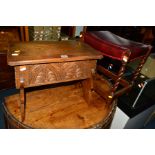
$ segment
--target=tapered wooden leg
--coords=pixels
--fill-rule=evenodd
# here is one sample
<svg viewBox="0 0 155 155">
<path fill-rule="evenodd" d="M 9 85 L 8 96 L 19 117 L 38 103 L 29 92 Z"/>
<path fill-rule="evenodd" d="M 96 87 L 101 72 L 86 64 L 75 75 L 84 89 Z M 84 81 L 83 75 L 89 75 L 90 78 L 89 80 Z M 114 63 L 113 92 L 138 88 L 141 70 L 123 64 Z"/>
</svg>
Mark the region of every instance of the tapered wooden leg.
<svg viewBox="0 0 155 155">
<path fill-rule="evenodd" d="M 21 118 L 22 123 L 25 119 L 25 97 L 24 88 L 21 88 L 20 91 L 20 104 Z"/>
</svg>

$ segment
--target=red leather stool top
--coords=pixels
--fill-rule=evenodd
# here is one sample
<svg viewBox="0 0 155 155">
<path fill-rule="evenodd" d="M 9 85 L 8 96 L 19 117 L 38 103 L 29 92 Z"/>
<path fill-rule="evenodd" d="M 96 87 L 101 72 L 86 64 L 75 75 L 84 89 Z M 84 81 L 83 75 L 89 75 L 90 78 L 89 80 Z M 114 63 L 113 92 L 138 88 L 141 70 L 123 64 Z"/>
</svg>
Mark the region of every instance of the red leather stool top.
<svg viewBox="0 0 155 155">
<path fill-rule="evenodd" d="M 124 53 L 128 53 L 130 54 L 129 61 L 131 61 L 138 58 L 145 56 L 149 49 L 149 46 L 151 45 L 147 45 L 137 42 L 133 41 L 123 38 L 108 31 L 90 31 L 92 32 L 87 32 L 83 33 L 84 42 L 88 43 L 90 45 L 96 49 L 101 51 L 101 53 L 105 56 L 107 56 L 114 59 L 121 60 L 122 60 Z"/>
</svg>

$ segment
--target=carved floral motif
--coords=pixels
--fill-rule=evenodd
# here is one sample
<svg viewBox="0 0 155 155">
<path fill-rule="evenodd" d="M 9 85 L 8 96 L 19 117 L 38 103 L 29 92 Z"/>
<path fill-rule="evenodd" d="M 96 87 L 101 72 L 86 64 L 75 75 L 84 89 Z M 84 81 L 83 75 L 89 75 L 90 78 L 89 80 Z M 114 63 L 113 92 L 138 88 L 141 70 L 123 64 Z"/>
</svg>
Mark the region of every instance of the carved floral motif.
<svg viewBox="0 0 155 155">
<path fill-rule="evenodd" d="M 97 62 L 93 60 L 91 61 L 81 61 L 69 62 L 53 63 L 45 64 L 27 65 L 26 68 L 27 68 L 21 75 L 19 65 L 17 66 L 15 70 L 16 76 L 16 87 L 19 88 L 20 88 L 20 78 L 22 75 L 22 77 L 24 80 L 24 87 L 28 87 L 40 85 L 49 84 L 55 83 L 68 81 L 77 80 L 83 79 L 90 78 L 92 73 L 95 69 L 96 63 Z"/>
<path fill-rule="evenodd" d="M 83 61 L 77 61 L 79 62 L 74 62 L 56 63 L 47 64 L 31 65 L 29 67 L 29 84 L 32 85 L 36 84 L 34 85 L 49 83 L 60 82 L 72 80 L 76 80 L 90 77 L 91 75 L 91 70 L 92 68 L 89 62 Z"/>
</svg>

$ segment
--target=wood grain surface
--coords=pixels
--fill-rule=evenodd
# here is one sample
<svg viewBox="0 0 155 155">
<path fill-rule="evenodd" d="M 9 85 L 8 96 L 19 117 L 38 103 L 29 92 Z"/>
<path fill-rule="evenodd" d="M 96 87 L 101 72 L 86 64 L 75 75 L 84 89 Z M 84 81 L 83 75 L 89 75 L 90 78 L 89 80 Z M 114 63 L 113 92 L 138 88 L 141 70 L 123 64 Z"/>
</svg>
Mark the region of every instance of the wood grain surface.
<svg viewBox="0 0 155 155">
<path fill-rule="evenodd" d="M 20 79 L 22 78 L 24 81 L 24 87 L 31 87 L 41 85 L 56 83 L 71 81 L 83 79 L 91 78 L 94 71 L 95 71 L 96 67 L 96 61 L 94 60 L 90 60 L 92 61 L 86 60 L 88 61 L 84 61 L 66 62 L 42 64 L 30 65 L 25 66 L 25 70 L 21 71 L 20 72 L 21 66 L 16 66 L 15 69 L 16 84 L 16 88 L 20 88 Z"/>
<path fill-rule="evenodd" d="M 21 117 L 22 121 L 24 121 L 25 115 L 25 105 L 27 105 L 27 99 L 24 95 L 24 88 L 50 84 L 59 83 L 83 79 L 83 92 L 85 100 L 88 103 L 92 102 L 92 96 L 91 89 L 93 88 L 92 83 L 92 76 L 95 72 L 96 66 L 96 60 L 102 58 L 102 56 L 99 52 L 88 45 L 79 41 L 74 40 L 70 41 L 61 41 L 39 42 L 33 42 L 17 43 L 10 46 L 8 54 L 8 64 L 15 67 L 15 72 L 16 88 L 20 88 L 20 96 L 19 101 L 20 99 Z"/>
<path fill-rule="evenodd" d="M 26 114 L 25 119 L 22 123 L 32 128 L 85 128 L 96 127 L 96 125 L 101 123 L 105 121 L 109 116 L 112 111 L 113 106 L 107 106 L 105 100 L 98 95 L 97 93 L 93 92 L 92 94 L 94 102 L 90 104 L 87 104 L 83 97 L 83 91 L 80 83 L 76 84 L 69 85 L 56 87 L 37 90 L 26 93 L 27 104 L 26 105 Z M 20 103 L 19 94 L 14 95 L 10 96 L 5 99 L 5 106 L 8 110 L 11 117 L 17 120 L 17 125 L 20 121 Z"/>
<path fill-rule="evenodd" d="M 20 65 L 35 64 L 44 63 L 57 62 L 72 61 L 83 60 L 98 59 L 102 58 L 102 56 L 99 51 L 98 51 L 94 49 L 90 46 L 82 42 L 73 40 L 71 41 L 60 41 L 40 42 L 29 42 L 17 43 L 13 45 L 10 46 L 10 49 L 8 53 L 8 64 L 12 66 Z M 13 56 L 12 54 L 16 52 L 14 51 L 19 51 L 18 56 Z"/>
</svg>

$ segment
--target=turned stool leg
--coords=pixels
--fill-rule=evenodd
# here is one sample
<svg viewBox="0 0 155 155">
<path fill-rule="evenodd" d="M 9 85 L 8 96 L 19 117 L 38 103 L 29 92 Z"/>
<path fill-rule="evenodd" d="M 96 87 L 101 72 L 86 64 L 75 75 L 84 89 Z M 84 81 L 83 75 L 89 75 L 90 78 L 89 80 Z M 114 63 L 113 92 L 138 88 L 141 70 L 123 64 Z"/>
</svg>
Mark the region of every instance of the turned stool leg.
<svg viewBox="0 0 155 155">
<path fill-rule="evenodd" d="M 118 73 L 117 78 L 115 81 L 115 82 L 111 90 L 111 94 L 109 94 L 108 99 L 108 104 L 112 102 L 113 100 L 113 98 L 118 87 L 120 83 L 120 81 L 122 78 L 125 71 L 126 65 L 127 65 L 130 54 L 130 52 L 125 52 L 127 53 L 124 53 L 122 61 L 122 65 Z"/>
<path fill-rule="evenodd" d="M 148 52 L 147 53 L 142 59 L 134 73 L 133 77 L 131 83 L 132 81 L 132 85 L 139 74 L 143 66 L 146 61 L 146 60 L 149 55 L 152 48 L 150 45 Z"/>
</svg>

